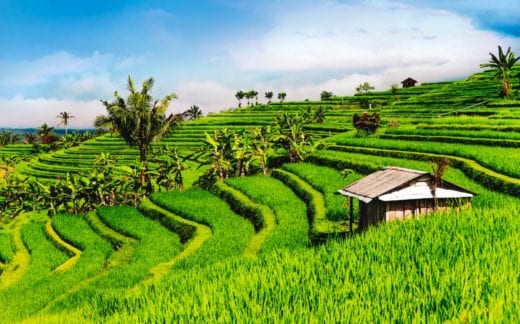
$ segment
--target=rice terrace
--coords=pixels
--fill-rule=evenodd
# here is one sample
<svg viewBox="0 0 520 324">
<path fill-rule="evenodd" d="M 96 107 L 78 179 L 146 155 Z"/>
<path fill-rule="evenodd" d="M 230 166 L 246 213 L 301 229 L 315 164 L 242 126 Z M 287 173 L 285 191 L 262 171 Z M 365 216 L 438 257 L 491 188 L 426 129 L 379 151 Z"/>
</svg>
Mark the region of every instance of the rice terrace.
<svg viewBox="0 0 520 324">
<path fill-rule="evenodd" d="M 272 89 L 233 90 L 233 106 L 207 112 L 202 105 L 177 106 L 182 97 L 158 78 L 127 76 L 125 82 L 97 97 L 98 113 L 84 128 L 71 126 L 82 118 L 75 109 L 63 109 L 48 116 L 46 123 L 0 129 L 0 323 L 166 322 L 283 323 L 474 322 L 520 322 L 520 59 L 510 46 L 493 44 L 473 72 L 460 78 L 427 82 L 408 72 L 382 89 L 365 80 L 343 94 L 326 88 L 307 96 L 314 99 L 291 99 L 291 91 Z M 166 19 L 166 13 L 153 12 L 157 20 Z"/>
</svg>

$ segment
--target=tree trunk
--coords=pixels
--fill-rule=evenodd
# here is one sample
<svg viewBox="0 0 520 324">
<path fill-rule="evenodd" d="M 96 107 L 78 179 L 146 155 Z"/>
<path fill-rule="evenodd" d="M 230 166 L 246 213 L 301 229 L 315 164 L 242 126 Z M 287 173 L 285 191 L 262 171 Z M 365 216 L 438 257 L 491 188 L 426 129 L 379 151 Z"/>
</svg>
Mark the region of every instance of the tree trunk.
<svg viewBox="0 0 520 324">
<path fill-rule="evenodd" d="M 438 203 L 437 196 L 436 192 L 437 186 L 436 184 L 433 184 L 432 191 L 433 195 L 434 207 L 434 211 L 437 211 L 438 207 Z"/>
<path fill-rule="evenodd" d="M 510 82 L 509 80 L 504 78 L 502 83 L 501 96 L 502 97 L 509 97 L 510 87 Z"/>
<path fill-rule="evenodd" d="M 141 184 L 141 188 L 147 188 L 148 177 L 147 176 L 148 167 L 147 165 L 146 146 L 142 142 L 139 147 L 140 151 L 140 161 L 142 165 L 140 169 Z"/>
</svg>

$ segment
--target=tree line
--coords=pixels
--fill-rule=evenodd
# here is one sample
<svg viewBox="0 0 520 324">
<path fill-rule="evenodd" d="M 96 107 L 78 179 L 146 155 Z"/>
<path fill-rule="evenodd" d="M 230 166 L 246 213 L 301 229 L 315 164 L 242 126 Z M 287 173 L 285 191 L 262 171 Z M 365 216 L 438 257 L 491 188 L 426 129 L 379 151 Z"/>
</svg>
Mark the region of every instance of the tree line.
<svg viewBox="0 0 520 324">
<path fill-rule="evenodd" d="M 241 108 L 242 106 L 242 100 L 247 99 L 247 106 L 257 105 L 259 104 L 258 97 L 258 91 L 254 90 L 245 91 L 241 90 L 236 92 L 235 97 L 238 101 L 238 107 Z M 267 100 L 267 104 L 271 104 L 274 94 L 272 91 L 267 91 L 263 94 Z M 287 95 L 285 91 L 277 93 L 277 97 L 281 104 L 285 100 Z"/>
</svg>

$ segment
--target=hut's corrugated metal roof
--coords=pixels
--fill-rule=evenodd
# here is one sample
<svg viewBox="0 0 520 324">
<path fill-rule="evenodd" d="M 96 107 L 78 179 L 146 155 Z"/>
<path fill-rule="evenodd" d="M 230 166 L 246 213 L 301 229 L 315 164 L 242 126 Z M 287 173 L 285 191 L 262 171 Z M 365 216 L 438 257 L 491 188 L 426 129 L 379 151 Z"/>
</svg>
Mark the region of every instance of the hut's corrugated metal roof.
<svg viewBox="0 0 520 324">
<path fill-rule="evenodd" d="M 340 190 L 340 193 L 348 195 L 349 194 L 366 202 L 369 202 L 373 199 L 379 196 L 402 186 L 413 180 L 414 180 L 423 176 L 427 173 L 421 171 L 394 167 L 388 167 L 381 171 L 377 171 L 347 186 Z"/>
<path fill-rule="evenodd" d="M 378 197 L 379 200 L 384 201 L 400 201 L 407 200 L 430 199 L 434 199 L 432 189 L 428 183 L 423 181 L 419 181 L 411 185 L 382 195 Z M 442 199 L 449 198 L 453 199 L 458 198 L 469 198 L 473 197 L 473 194 L 466 192 L 447 188 L 437 187 L 435 189 L 435 197 L 438 199 Z"/>
</svg>

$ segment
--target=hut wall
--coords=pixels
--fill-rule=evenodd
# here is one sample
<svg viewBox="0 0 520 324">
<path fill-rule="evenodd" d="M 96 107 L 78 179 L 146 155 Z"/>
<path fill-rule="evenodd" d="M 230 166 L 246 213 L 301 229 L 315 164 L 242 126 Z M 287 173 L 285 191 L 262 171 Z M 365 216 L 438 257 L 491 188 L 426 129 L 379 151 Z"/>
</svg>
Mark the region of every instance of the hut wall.
<svg viewBox="0 0 520 324">
<path fill-rule="evenodd" d="M 422 213 L 426 213 L 433 210 L 432 205 L 428 200 L 408 200 L 404 201 L 395 201 L 386 203 L 386 220 L 389 221 L 397 219 L 412 218 Z"/>
<path fill-rule="evenodd" d="M 389 221 L 397 219 L 410 218 L 423 214 L 429 213 L 434 211 L 434 201 L 431 199 L 420 199 L 422 200 L 406 201 L 402 201 L 386 202 L 386 220 Z M 455 200 L 453 199 L 439 199 L 437 207 L 438 211 L 447 211 L 453 208 L 457 210 L 467 208 L 471 205 L 471 200 L 467 198 Z"/>
<path fill-rule="evenodd" d="M 366 228 L 367 226 L 376 224 L 385 220 L 386 214 L 386 208 L 385 203 L 377 200 L 374 200 L 369 203 L 360 202 L 360 228 Z"/>
</svg>

